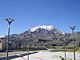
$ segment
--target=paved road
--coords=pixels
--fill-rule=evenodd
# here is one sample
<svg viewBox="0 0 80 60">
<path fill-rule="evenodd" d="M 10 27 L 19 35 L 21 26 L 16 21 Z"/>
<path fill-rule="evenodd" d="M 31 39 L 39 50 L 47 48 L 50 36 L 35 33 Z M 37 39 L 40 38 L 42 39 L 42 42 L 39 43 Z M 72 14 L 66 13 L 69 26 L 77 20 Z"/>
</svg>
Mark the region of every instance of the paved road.
<svg viewBox="0 0 80 60">
<path fill-rule="evenodd" d="M 32 54 L 30 56 L 30 60 L 61 60 L 61 58 L 64 58 L 64 52 L 55 52 L 43 51 L 39 51 L 38 53 Z M 26 54 L 18 55 L 11 56 L 10 55 L 9 60 L 27 60 L 28 56 L 27 57 L 27 52 Z M 67 52 L 66 55 L 67 58 L 69 59 L 73 59 L 73 52 Z M 80 53 L 76 53 L 76 60 L 80 60 Z M 0 60 L 5 60 L 7 58 L 4 57 L 2 58 L 0 58 Z M 61 56 L 61 57 L 60 58 L 60 56 Z"/>
<path fill-rule="evenodd" d="M 63 59 L 59 56 L 55 55 L 54 56 L 52 52 L 49 52 L 45 51 L 47 52 L 42 51 L 41 52 L 33 54 L 32 54 L 28 57 L 30 57 L 30 60 L 61 60 Z M 27 54 L 26 56 L 20 57 L 13 59 L 10 60 L 27 60 L 28 58 Z"/>
<path fill-rule="evenodd" d="M 9 56 L 8 59 L 10 60 L 16 58 L 18 58 L 18 56 Z M 0 60 L 6 60 L 6 57 L 2 57 L 1 59 L 0 57 Z"/>
<path fill-rule="evenodd" d="M 62 60 L 63 57 L 64 59 L 64 52 L 51 52 L 45 51 L 41 51 L 41 52 L 33 54 L 30 55 L 30 60 Z M 73 56 L 73 52 L 67 52 L 66 54 L 67 60 L 68 60 L 72 59 L 73 60 Z M 26 56 L 20 57 L 13 59 L 11 60 L 27 60 L 28 58 L 27 54 Z M 80 53 L 76 53 L 76 60 L 80 60 Z"/>
<path fill-rule="evenodd" d="M 20 53 L 15 55 L 16 54 L 12 54 L 12 55 L 8 57 L 8 60 L 10 60 L 15 58 L 22 57 L 28 55 L 28 54 L 29 53 L 24 52 L 26 53 L 22 52 L 24 53 L 20 52 L 22 53 L 18 52 L 16 53 Z M 6 57 L 0 57 L 0 60 L 6 60 Z M 29 54 L 32 54 L 36 53 L 38 52 L 30 52 Z"/>
</svg>

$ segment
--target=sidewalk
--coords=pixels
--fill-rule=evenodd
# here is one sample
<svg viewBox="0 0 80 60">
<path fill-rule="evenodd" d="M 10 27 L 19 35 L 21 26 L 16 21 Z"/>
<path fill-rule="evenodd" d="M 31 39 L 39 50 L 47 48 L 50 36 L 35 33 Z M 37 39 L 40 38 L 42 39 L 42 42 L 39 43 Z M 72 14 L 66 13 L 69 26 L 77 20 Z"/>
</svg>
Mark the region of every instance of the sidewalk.
<svg viewBox="0 0 80 60">
<path fill-rule="evenodd" d="M 29 60 L 62 60 L 62 58 L 65 58 L 64 52 L 53 52 L 45 51 L 41 51 L 38 53 L 32 54 L 29 56 Z M 73 60 L 73 52 L 66 52 L 66 57 L 67 59 L 65 60 Z M 27 54 L 26 56 L 20 57 L 13 59 L 11 60 L 27 60 L 28 58 Z M 76 60 L 80 60 L 80 53 L 77 53 L 76 51 Z"/>
<path fill-rule="evenodd" d="M 28 59 L 33 60 L 61 60 L 63 59 L 59 56 L 52 54 L 54 53 L 48 52 L 41 52 L 33 54 L 32 53 L 29 57 L 31 58 Z M 24 57 L 14 58 L 16 59 L 10 59 L 13 60 L 27 60 L 28 56 L 22 56 Z"/>
<path fill-rule="evenodd" d="M 25 51 L 18 51 L 16 52 L 9 52 L 9 57 L 8 58 L 9 60 L 20 57 L 28 55 L 28 53 Z M 6 56 L 2 56 L 1 55 L 0 60 L 6 60 Z M 29 54 L 32 54 L 36 53 L 38 52 L 30 51 Z"/>
</svg>

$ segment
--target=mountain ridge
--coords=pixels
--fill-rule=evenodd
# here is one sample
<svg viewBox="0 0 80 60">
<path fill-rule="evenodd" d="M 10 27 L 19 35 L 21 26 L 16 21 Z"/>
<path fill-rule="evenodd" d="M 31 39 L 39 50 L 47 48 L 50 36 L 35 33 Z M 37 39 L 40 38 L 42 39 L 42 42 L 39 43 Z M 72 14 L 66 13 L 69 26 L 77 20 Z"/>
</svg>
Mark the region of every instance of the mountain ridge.
<svg viewBox="0 0 80 60">
<path fill-rule="evenodd" d="M 36 26 L 31 28 L 30 30 L 29 28 L 30 32 L 33 32 L 37 30 L 38 29 L 42 29 L 49 30 L 50 31 L 56 29 L 54 30 L 58 30 L 58 31 L 63 33 L 64 34 L 66 32 L 61 31 L 53 26 L 54 25 L 39 25 L 41 26 Z"/>
<path fill-rule="evenodd" d="M 31 42 L 31 44 L 32 46 L 39 45 L 37 46 L 41 45 L 50 45 L 55 46 L 53 45 L 60 46 L 69 45 L 69 46 L 73 45 L 72 34 L 70 33 L 66 33 L 58 29 L 51 25 L 47 26 L 37 26 L 36 30 L 35 27 L 32 28 L 26 31 L 19 34 L 14 34 L 10 35 L 10 41 L 15 43 L 15 45 L 19 44 L 19 43 L 24 46 L 27 46 L 30 39 Z M 80 46 L 80 40 L 79 42 L 80 37 L 79 39 L 80 36 L 80 32 L 75 32 L 75 40 L 76 38 L 75 44 L 78 46 Z M 4 37 L 0 38 L 4 41 L 6 41 L 8 36 L 6 36 Z M 41 40 L 42 41 L 44 41 L 44 43 L 42 44 Z M 33 29 L 33 31 L 30 30 Z M 48 42 L 51 41 L 53 42 Z M 45 43 L 45 41 L 46 41 L 46 42 Z"/>
</svg>

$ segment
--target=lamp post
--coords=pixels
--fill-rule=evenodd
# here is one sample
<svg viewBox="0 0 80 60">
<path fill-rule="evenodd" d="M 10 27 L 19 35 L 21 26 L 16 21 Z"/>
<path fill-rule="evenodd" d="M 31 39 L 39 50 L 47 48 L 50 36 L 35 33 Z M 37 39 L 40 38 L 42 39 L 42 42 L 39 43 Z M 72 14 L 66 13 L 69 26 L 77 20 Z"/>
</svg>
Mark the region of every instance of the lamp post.
<svg viewBox="0 0 80 60">
<path fill-rule="evenodd" d="M 8 23 L 8 38 L 6 48 L 6 60 L 8 60 L 8 56 L 9 46 L 10 34 L 10 26 L 13 21 L 14 21 L 13 18 L 7 18 L 5 19 Z"/>
<path fill-rule="evenodd" d="M 28 48 L 28 60 L 29 60 L 29 52 L 30 48 L 29 50 L 30 46 L 30 45 L 31 33 L 30 32 L 28 33 L 29 37 Z"/>
<path fill-rule="evenodd" d="M 74 42 L 73 47 L 74 51 L 73 52 L 74 56 L 74 60 L 76 60 L 75 55 L 75 44 L 74 35 L 74 31 L 76 27 L 77 26 L 70 26 L 72 27 L 68 27 L 72 30 L 72 37 Z"/>
<path fill-rule="evenodd" d="M 66 45 L 65 43 L 64 50 L 64 54 L 65 60 L 66 60 Z M 66 40 L 65 37 L 68 35 L 65 34 L 63 38 L 64 38 L 64 41 Z"/>
<path fill-rule="evenodd" d="M 65 49 L 64 53 L 65 57 L 65 60 L 66 60 L 66 45 L 65 48 L 63 49 Z"/>
</svg>

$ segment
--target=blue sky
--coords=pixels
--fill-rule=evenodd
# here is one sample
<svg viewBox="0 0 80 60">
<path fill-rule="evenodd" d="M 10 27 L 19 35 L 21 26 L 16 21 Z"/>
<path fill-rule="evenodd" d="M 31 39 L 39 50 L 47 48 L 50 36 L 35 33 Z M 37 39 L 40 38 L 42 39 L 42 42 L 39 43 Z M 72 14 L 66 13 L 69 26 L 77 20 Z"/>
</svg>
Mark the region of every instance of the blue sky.
<svg viewBox="0 0 80 60">
<path fill-rule="evenodd" d="M 12 17 L 15 21 L 12 23 L 11 28 L 11 34 L 20 33 L 21 33 L 31 28 L 32 27 L 42 25 L 52 25 L 61 30 L 65 32 L 71 32 L 71 29 L 70 31 L 69 26 L 75 25 L 77 26 L 75 30 L 76 31 L 80 31 L 80 23 L 79 25 L 80 21 L 80 0 L 0 0 L 0 35 L 7 35 L 7 27 L 8 25 L 6 21 L 5 20 L 6 17 Z"/>
</svg>

